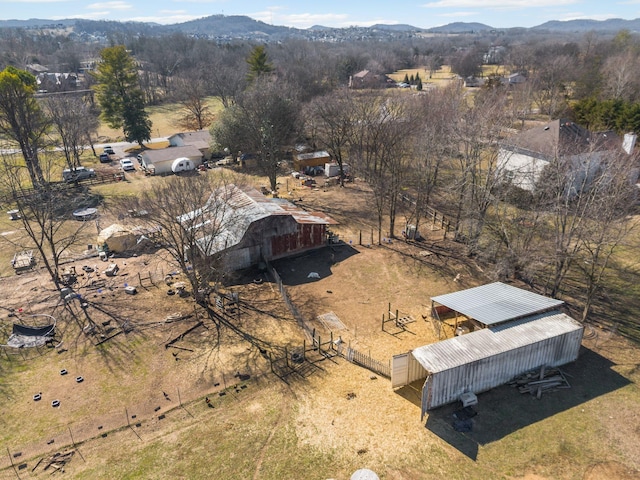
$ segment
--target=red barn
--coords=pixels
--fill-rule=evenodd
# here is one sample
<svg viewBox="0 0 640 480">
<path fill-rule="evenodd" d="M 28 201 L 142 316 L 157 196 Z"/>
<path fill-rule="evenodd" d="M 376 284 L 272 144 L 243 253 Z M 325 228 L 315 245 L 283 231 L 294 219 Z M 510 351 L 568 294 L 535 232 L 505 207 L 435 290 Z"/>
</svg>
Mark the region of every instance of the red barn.
<svg viewBox="0 0 640 480">
<path fill-rule="evenodd" d="M 216 223 L 224 226 L 216 234 L 215 238 L 203 237 L 200 249 L 207 255 L 222 255 L 227 268 L 231 270 L 238 270 L 258 264 L 262 259 L 270 261 L 299 254 L 306 251 L 322 247 L 327 244 L 327 225 L 336 224 L 334 220 L 322 213 L 304 211 L 287 200 L 266 197 L 254 188 L 228 185 L 223 195 L 218 192 L 214 193 L 208 203 L 211 210 L 216 212 Z M 218 205 L 214 207 L 213 203 L 220 203 L 223 197 L 225 204 L 223 208 Z"/>
</svg>

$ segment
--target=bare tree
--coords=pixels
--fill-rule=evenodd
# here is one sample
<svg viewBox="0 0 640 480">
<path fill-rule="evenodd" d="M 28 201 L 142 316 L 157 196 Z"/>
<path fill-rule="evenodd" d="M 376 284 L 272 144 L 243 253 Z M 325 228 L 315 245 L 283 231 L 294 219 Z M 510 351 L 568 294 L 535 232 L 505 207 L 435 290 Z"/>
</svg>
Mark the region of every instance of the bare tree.
<svg viewBox="0 0 640 480">
<path fill-rule="evenodd" d="M 213 139 L 221 149 L 228 148 L 233 151 L 237 149 L 255 153 L 258 159 L 258 169 L 269 178 L 271 189 L 276 190 L 277 177 L 284 148 L 292 144 L 302 130 L 302 124 L 298 102 L 294 89 L 272 79 L 262 79 L 242 95 L 237 104 L 226 110 L 212 128 Z"/>
<path fill-rule="evenodd" d="M 414 208 L 409 217 L 408 221 L 415 226 L 415 231 L 418 232 L 423 213 L 430 204 L 432 195 L 437 187 L 441 168 L 446 158 L 450 156 L 454 146 L 453 137 L 453 123 L 451 119 L 457 115 L 457 106 L 462 92 L 456 85 L 431 93 L 421 96 L 421 101 L 418 106 L 420 110 L 416 116 L 416 120 L 422 116 L 423 120 L 419 125 L 419 131 L 413 146 L 413 160 L 407 172 L 407 184 L 412 187 L 416 194 Z"/>
<path fill-rule="evenodd" d="M 60 278 L 62 257 L 74 246 L 83 240 L 82 234 L 91 223 L 75 221 L 71 213 L 77 208 L 91 205 L 92 199 L 83 192 L 75 189 L 61 189 L 48 182 L 37 189 L 25 189 L 25 168 L 17 163 L 14 156 L 3 154 L 2 159 L 5 173 L 2 177 L 5 187 L 15 200 L 21 223 L 26 233 L 25 241 L 13 246 L 22 249 L 35 248 L 57 290 L 61 289 L 63 285 Z M 44 170 L 48 176 L 54 161 L 52 157 L 46 157 L 43 162 Z"/>
<path fill-rule="evenodd" d="M 123 199 L 129 207 L 147 213 L 137 220 L 153 233 L 159 246 L 168 256 L 169 261 L 185 275 L 189 282 L 194 299 L 199 302 L 203 300 L 205 292 L 211 283 L 221 281 L 227 273 L 222 252 L 232 239 L 235 226 L 242 222 L 229 207 L 229 201 L 238 191 L 236 186 L 230 184 L 225 176 L 196 175 L 187 177 L 181 176 L 172 176 L 153 183 L 150 187 L 134 197 Z"/>
<path fill-rule="evenodd" d="M 176 94 L 179 100 L 178 101 L 182 108 L 177 122 L 177 126 L 183 129 L 190 130 L 201 130 L 209 127 L 214 119 L 214 115 L 211 110 L 207 102 L 206 93 L 206 83 L 204 79 L 198 77 L 196 71 L 192 74 L 175 80 L 175 84 Z"/>
<path fill-rule="evenodd" d="M 354 129 L 354 122 L 352 115 L 354 98 L 350 90 L 343 89 L 329 95 L 317 98 L 308 105 L 307 128 L 313 143 L 326 150 L 338 164 L 340 179 L 340 185 L 344 187 L 345 170 L 344 166 L 349 144 L 352 138 Z"/>
<path fill-rule="evenodd" d="M 603 95 L 607 98 L 626 101 L 636 101 L 640 85 L 638 78 L 640 74 L 640 62 L 638 61 L 637 54 L 628 51 L 621 54 L 610 57 L 604 62 L 601 74 L 604 82 L 603 89 Z"/>
<path fill-rule="evenodd" d="M 89 105 L 77 96 L 65 95 L 49 96 L 44 102 L 44 110 L 50 120 L 57 137 L 61 143 L 66 162 L 70 169 L 80 165 L 80 158 L 87 146 L 92 144 L 91 135 L 97 131 L 99 124 L 97 116 L 92 113 Z"/>
</svg>

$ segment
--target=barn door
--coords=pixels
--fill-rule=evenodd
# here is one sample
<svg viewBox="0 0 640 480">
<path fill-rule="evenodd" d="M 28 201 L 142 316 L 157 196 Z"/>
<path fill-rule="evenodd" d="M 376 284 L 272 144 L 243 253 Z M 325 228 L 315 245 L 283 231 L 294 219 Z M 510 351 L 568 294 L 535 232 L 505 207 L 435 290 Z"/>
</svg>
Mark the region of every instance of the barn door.
<svg viewBox="0 0 640 480">
<path fill-rule="evenodd" d="M 394 355 L 392 359 L 392 367 L 391 376 L 392 388 L 400 387 L 408 384 L 409 364 L 409 357 L 410 353 L 406 353 L 404 354 Z"/>
</svg>

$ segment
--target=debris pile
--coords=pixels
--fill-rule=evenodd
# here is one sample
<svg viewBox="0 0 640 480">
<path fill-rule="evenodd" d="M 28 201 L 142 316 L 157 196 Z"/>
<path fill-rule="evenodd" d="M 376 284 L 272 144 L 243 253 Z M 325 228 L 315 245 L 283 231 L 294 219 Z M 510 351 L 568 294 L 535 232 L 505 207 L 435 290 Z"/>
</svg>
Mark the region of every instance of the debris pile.
<svg viewBox="0 0 640 480">
<path fill-rule="evenodd" d="M 571 388 L 564 372 L 558 368 L 547 369 L 543 366 L 538 370 L 528 372 L 518 377 L 508 384 L 514 387 L 518 387 L 519 393 L 528 393 L 537 397 L 538 399 L 541 398 L 543 392 L 550 391 L 557 389 L 562 389 Z"/>
</svg>

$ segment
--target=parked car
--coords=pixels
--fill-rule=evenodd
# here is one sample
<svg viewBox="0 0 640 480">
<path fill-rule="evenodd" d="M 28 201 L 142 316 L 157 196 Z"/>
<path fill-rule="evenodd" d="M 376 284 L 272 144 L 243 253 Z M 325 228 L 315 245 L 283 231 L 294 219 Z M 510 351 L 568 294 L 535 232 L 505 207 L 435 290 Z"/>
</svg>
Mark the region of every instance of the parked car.
<svg viewBox="0 0 640 480">
<path fill-rule="evenodd" d="M 76 182 L 95 177 L 96 175 L 94 170 L 81 166 L 79 166 L 73 169 L 64 169 L 62 175 L 63 181 L 69 183 Z"/>
<path fill-rule="evenodd" d="M 110 155 L 105 152 L 106 153 L 102 153 L 99 155 L 99 159 L 100 163 L 110 163 L 111 161 Z"/>
<path fill-rule="evenodd" d="M 103 147 L 103 152 L 109 155 L 115 155 L 115 152 L 111 146 L 107 145 Z"/>
<path fill-rule="evenodd" d="M 120 167 L 121 167 L 123 171 L 134 171 L 135 167 L 131 159 L 129 158 L 124 158 L 120 160 Z"/>
</svg>

